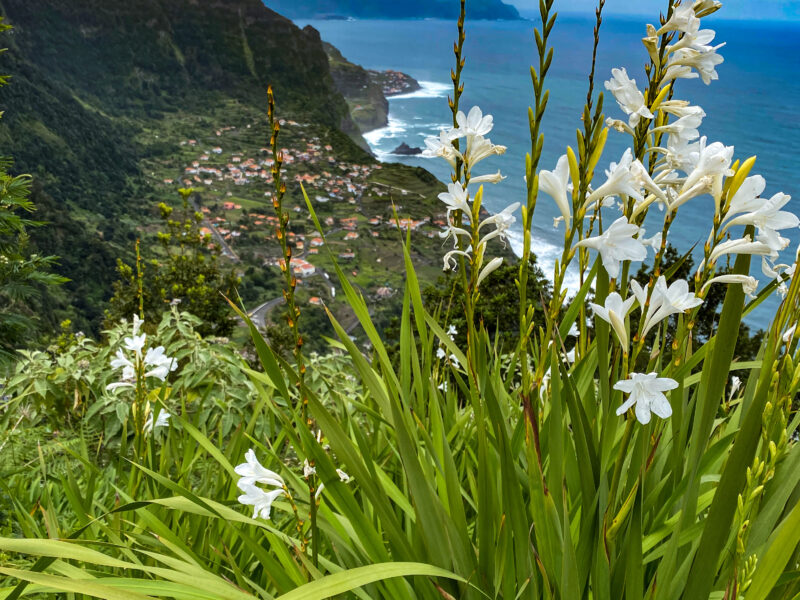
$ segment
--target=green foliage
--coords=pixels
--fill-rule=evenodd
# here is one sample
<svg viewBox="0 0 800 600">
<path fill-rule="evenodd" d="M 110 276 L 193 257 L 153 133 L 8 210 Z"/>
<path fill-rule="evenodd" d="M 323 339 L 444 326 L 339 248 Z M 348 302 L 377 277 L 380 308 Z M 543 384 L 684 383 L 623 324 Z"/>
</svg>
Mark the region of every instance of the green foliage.
<svg viewBox="0 0 800 600">
<path fill-rule="evenodd" d="M 544 600 L 779 600 L 799 596 L 800 416 L 794 403 L 800 391 L 800 271 L 783 268 L 786 293 L 753 361 L 737 360 L 742 318 L 778 286 L 773 282 L 746 304 L 750 254 L 738 255 L 731 278 L 716 280 L 715 252 L 730 234 L 720 228 L 753 161 L 737 162 L 710 187 L 717 210 L 694 295 L 679 289 L 656 296 L 655 273 L 636 291 L 628 261 L 610 278 L 608 256 L 592 257 L 584 246 L 619 252 L 637 243 L 631 232 L 619 245 L 592 237 L 601 209 L 587 215 L 584 203 L 607 133 L 599 104 L 592 118 L 590 93 L 577 152 L 568 149 L 572 205 L 565 205 L 565 243 L 550 289 L 529 261 L 488 278 L 476 277 L 484 247 L 460 254 L 467 290 L 430 292 L 427 307 L 408 243 L 398 247 L 406 273 L 396 340 L 382 340 L 363 293 L 347 277 L 326 244 L 345 301 L 372 348 L 369 358 L 336 314 L 327 313 L 336 337 L 328 356 L 306 355 L 296 326 L 290 356 L 265 339 L 245 312 L 232 305 L 252 336 L 255 369 L 229 348 L 199 338 L 200 321 L 174 308 L 144 337 L 126 323 L 109 332 L 107 347 L 64 333 L 51 353 L 27 354 L 5 386 L 0 412 L 1 597 L 80 595 L 117 599 L 319 599 L 337 596 L 399 600 Z M 528 157 L 529 210 L 537 201 L 539 128 L 548 92 L 543 87 L 552 1 L 542 0 L 543 33 L 536 32 L 541 67 L 532 71 L 538 107 L 531 115 L 535 157 Z M 183 220 L 170 221 L 172 210 L 165 206 L 164 259 L 202 247 L 185 192 Z M 158 353 L 154 340 L 181 364 L 160 386 L 140 366 Z M 645 96 L 653 113 L 668 91 L 654 57 Z M 661 244 L 654 263 L 673 280 L 685 266 Z M 725 286 L 724 298 L 705 317 L 716 325 L 698 324 L 711 283 Z M 582 286 L 568 302 L 563 280 L 574 259 Z M 632 135 L 643 157 L 654 123 L 644 119 Z M 466 311 L 466 340 L 448 334 L 460 303 Z M 168 423 L 148 431 L 138 416 L 171 413 Z M 469 206 L 473 243 L 480 232 L 478 195 Z M 142 277 L 129 269 L 129 292 L 144 302 Z M 647 215 L 622 193 L 625 220 Z M 634 392 L 655 416 L 622 405 Z M 621 385 L 661 374 L 660 388 Z M 293 309 L 296 281 L 289 273 L 284 297 Z M 125 386 L 110 394 L 107 385 L 121 368 Z M 591 291 L 597 304 L 591 328 L 585 302 Z M 137 369 L 125 375 L 126 354 L 135 353 Z M 578 332 L 571 356 L 564 340 L 574 327 Z M 518 303 L 507 292 L 519 272 Z M 306 205 L 321 236 L 320 220 L 306 195 Z M 665 236 L 678 205 L 665 211 Z M 520 334 L 504 329 L 510 311 Z"/>
<path fill-rule="evenodd" d="M 5 362 L 16 348 L 33 334 L 35 321 L 34 312 L 36 305 L 34 301 L 39 299 L 43 288 L 65 282 L 63 278 L 49 272 L 56 259 L 52 256 L 41 256 L 29 250 L 29 239 L 27 229 L 42 225 L 25 217 L 36 209 L 30 198 L 31 175 L 13 175 L 9 173 L 12 163 L 10 159 L 0 157 L 0 361 Z M 0 16 L 0 33 L 10 28 Z M 7 77 L 0 77 L 0 87 L 6 84 Z"/>
<path fill-rule="evenodd" d="M 1 471 L 35 458 L 36 448 L 23 440 L 27 430 L 34 430 L 41 439 L 57 442 L 59 437 L 79 433 L 98 442 L 97 451 L 106 458 L 120 447 L 120 433 L 127 424 L 130 398 L 107 391 L 105 387 L 119 377 L 109 364 L 126 336 L 130 336 L 130 323 L 122 320 L 105 332 L 106 342 L 99 343 L 84 335 L 70 333 L 68 323 L 62 324 L 62 334 L 54 345 L 44 350 L 24 351 L 7 378 L 2 379 L 3 401 L 0 407 L 5 433 L 0 443 L 15 452 L 6 456 Z M 244 362 L 234 346 L 225 340 L 204 338 L 198 333 L 203 324 L 197 317 L 173 307 L 148 328 L 150 346 L 163 345 L 167 355 L 176 358 L 180 367 L 161 400 L 176 414 L 184 409 L 198 414 L 204 422 L 218 424 L 223 435 L 228 435 L 249 418 L 249 408 L 253 400 L 254 388 L 240 378 Z M 21 417 L 19 427 L 13 424 Z"/>
<path fill-rule="evenodd" d="M 161 253 L 144 262 L 131 267 L 120 260 L 118 264 L 119 281 L 114 284 L 114 294 L 109 305 L 106 321 L 110 324 L 140 311 L 140 300 L 146 321 L 157 322 L 171 304 L 180 304 L 182 309 L 200 318 L 199 333 L 204 336 L 229 336 L 235 324 L 225 298 L 234 298 L 239 279 L 233 268 L 220 264 L 221 249 L 212 242 L 211 235 L 201 232 L 202 214 L 194 210 L 190 203 L 191 190 L 180 190 L 182 199 L 181 215 L 174 219 L 174 209 L 163 203 L 159 205 L 163 228 L 157 235 Z"/>
</svg>

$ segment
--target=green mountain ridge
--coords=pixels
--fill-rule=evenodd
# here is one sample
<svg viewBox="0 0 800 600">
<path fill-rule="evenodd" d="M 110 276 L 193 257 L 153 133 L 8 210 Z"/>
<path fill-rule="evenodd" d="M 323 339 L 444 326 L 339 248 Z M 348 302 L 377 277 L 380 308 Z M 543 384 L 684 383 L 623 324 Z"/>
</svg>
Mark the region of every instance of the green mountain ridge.
<svg viewBox="0 0 800 600">
<path fill-rule="evenodd" d="M 458 2 L 453 0 L 407 0 L 403 2 L 387 2 L 383 0 L 264 0 L 268 7 L 291 18 L 342 17 L 391 19 L 422 18 L 434 18 L 457 19 L 460 8 Z M 516 8 L 499 0 L 471 0 L 466 4 L 467 16 L 472 19 L 501 20 L 517 20 L 522 18 Z"/>
<path fill-rule="evenodd" d="M 372 297 L 402 287 L 401 271 L 396 263 L 399 232 L 388 225 L 393 203 L 408 217 L 420 239 L 420 278 L 431 282 L 441 270 L 437 237 L 440 207 L 435 197 L 442 186 L 426 170 L 378 164 L 369 152 L 351 113 L 355 101 L 340 94 L 319 33 L 311 27 L 301 29 L 259 1 L 137 0 L 120 4 L 93 0 L 0 0 L 0 11 L 14 28 L 0 43 L 10 49 L 0 57 L 0 73 L 11 74 L 11 83 L 0 96 L 0 155 L 15 158 L 14 173 L 33 173 L 36 218 L 49 224 L 32 231 L 32 250 L 62 257 L 56 272 L 72 280 L 60 288 L 47 291 L 34 309 L 51 332 L 63 318 L 71 318 L 76 329 L 98 335 L 119 257 L 131 264 L 135 240 L 140 239 L 147 255 L 158 226 L 158 202 L 177 203 L 177 187 L 192 187 L 211 209 L 206 226 L 223 230 L 242 257 L 235 267 L 243 276 L 242 293 L 255 306 L 272 298 L 271 279 L 278 277 L 272 228 L 256 215 L 271 214 L 269 165 L 263 147 L 270 142 L 265 126 L 267 85 L 274 85 L 278 115 L 287 122 L 282 142 L 297 164 L 287 165 L 288 199 L 295 207 L 294 231 L 314 237 L 302 208 L 301 180 L 319 207 L 320 216 L 335 223 L 332 246 L 349 261 L 348 268 Z M 345 67 L 372 78 L 375 103 L 414 81 L 394 72 L 371 73 L 349 63 Z M 305 285 L 304 297 L 329 293 L 324 279 L 319 274 Z M 323 252 L 312 259 L 322 269 L 332 270 Z M 395 309 L 384 300 L 380 310 L 389 313 Z M 318 320 L 328 322 L 319 308 Z"/>
</svg>

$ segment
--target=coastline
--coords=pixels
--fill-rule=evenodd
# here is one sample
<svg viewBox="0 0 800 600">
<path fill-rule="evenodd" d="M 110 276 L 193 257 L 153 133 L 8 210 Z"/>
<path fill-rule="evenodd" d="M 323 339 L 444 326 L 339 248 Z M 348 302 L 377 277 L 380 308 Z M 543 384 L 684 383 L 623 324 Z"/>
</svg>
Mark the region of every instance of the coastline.
<svg viewBox="0 0 800 600">
<path fill-rule="evenodd" d="M 416 156 L 409 156 L 385 150 L 388 141 L 388 147 L 395 148 L 401 141 L 413 146 L 422 145 L 423 135 L 434 135 L 450 123 L 424 123 L 420 124 L 404 119 L 398 114 L 396 101 L 445 98 L 453 86 L 439 82 L 419 80 L 421 89 L 410 93 L 387 96 L 389 103 L 388 122 L 386 126 L 367 131 L 362 134 L 376 159 L 381 162 L 399 162 L 425 168 L 446 184 L 450 181 L 444 172 L 436 168 L 442 166 L 434 161 Z M 537 264 L 549 279 L 554 271 L 556 260 L 560 260 L 563 248 L 548 241 L 535 233 L 541 227 L 535 227 L 532 237 L 531 249 L 536 258 Z M 515 256 L 521 259 L 523 247 L 523 234 L 521 226 L 521 219 L 518 212 L 517 221 L 508 233 L 508 245 Z M 579 278 L 576 272 L 569 271 L 565 279 L 565 287 L 574 293 L 579 290 Z M 495 189 L 500 192 L 509 191 L 501 182 Z M 419 118 L 412 109 L 409 114 L 415 119 Z M 491 214 L 496 214 L 487 205 L 486 210 Z"/>
</svg>

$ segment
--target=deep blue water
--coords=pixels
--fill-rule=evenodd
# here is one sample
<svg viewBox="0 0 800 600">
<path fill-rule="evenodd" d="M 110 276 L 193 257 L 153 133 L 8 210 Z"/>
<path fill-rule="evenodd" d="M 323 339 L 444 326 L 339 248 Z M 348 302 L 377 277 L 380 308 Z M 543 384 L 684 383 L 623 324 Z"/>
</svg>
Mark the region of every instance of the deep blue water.
<svg viewBox="0 0 800 600">
<path fill-rule="evenodd" d="M 736 158 L 759 156 L 754 171 L 767 179 L 766 195 L 781 191 L 794 196 L 787 208 L 800 214 L 800 24 L 730 22 L 710 17 L 703 24 L 718 31 L 715 43 L 727 43 L 720 51 L 726 61 L 717 68 L 720 79 L 706 86 L 699 80 L 678 80 L 675 96 L 703 107 L 707 114 L 700 132 L 709 140 L 736 146 Z M 447 103 L 455 24 L 447 21 L 307 21 L 320 31 L 323 39 L 336 45 L 348 59 L 369 68 L 403 70 L 423 82 L 424 91 L 391 100 L 390 127 L 366 135 L 379 159 L 423 166 L 445 181 L 449 178 L 446 162 L 388 154 L 402 141 L 416 147 L 450 121 Z M 509 179 L 486 190 L 486 208 L 496 211 L 515 201 L 524 202 L 524 156 L 530 147 L 526 109 L 534 101 L 528 67 L 537 60 L 531 22 L 468 22 L 462 108 L 476 104 L 496 118 L 491 141 L 508 146 L 507 154 L 482 163 L 486 173 L 500 168 Z M 551 94 L 544 128 L 545 142 L 540 168 L 552 169 L 568 143 L 575 148 L 575 135 L 586 94 L 593 21 L 576 17 L 559 17 L 551 38 L 555 53 L 547 84 Z M 598 55 L 597 88 L 609 77 L 611 67 L 623 66 L 640 85 L 644 80 L 645 51 L 640 41 L 646 22 L 636 19 L 606 18 L 603 25 Z M 683 250 L 707 237 L 713 213 L 710 197 L 695 199 L 682 208 L 670 232 L 670 241 Z M 541 195 L 534 220 L 534 248 L 546 273 L 552 271 L 552 263 L 563 238 L 563 229 L 553 230 L 552 218 L 559 213 L 549 197 Z M 631 138 L 612 131 L 600 167 L 618 159 Z M 754 326 L 765 327 L 777 304 L 775 300 L 748 319 Z M 625 117 L 609 93 L 605 113 L 616 118 Z M 654 210 L 654 219 L 648 223 L 648 236 L 660 230 L 660 215 Z M 797 230 L 788 233 L 794 242 L 783 258 L 789 258 L 800 237 Z M 760 261 L 755 259 L 753 275 L 760 276 Z"/>
</svg>

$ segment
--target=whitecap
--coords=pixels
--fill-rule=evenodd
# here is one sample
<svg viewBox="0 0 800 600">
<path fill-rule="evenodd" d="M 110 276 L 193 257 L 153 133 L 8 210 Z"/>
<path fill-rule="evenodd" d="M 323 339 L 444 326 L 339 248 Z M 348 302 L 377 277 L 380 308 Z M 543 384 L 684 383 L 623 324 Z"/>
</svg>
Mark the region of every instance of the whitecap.
<svg viewBox="0 0 800 600">
<path fill-rule="evenodd" d="M 441 98 L 446 97 L 448 93 L 452 90 L 452 85 L 437 82 L 423 81 L 419 81 L 421 89 L 416 91 L 389 97 L 390 102 L 394 100 L 405 99 L 428 98 Z"/>
<path fill-rule="evenodd" d="M 389 121 L 387 126 L 370 131 L 363 134 L 364 138 L 374 151 L 378 145 L 382 140 L 395 138 L 407 131 L 408 124 L 401 120 L 394 118 L 390 115 L 388 121 Z"/>
<path fill-rule="evenodd" d="M 536 263 L 548 280 L 553 281 L 556 260 L 562 259 L 563 247 L 551 243 L 536 236 L 534 230 L 531 241 L 531 251 L 536 257 Z M 514 228 L 506 233 L 512 250 L 519 259 L 522 255 L 523 243 L 523 233 L 521 229 Z M 580 290 L 580 279 L 576 268 L 572 267 L 567 270 L 563 285 L 572 295 Z"/>
</svg>

